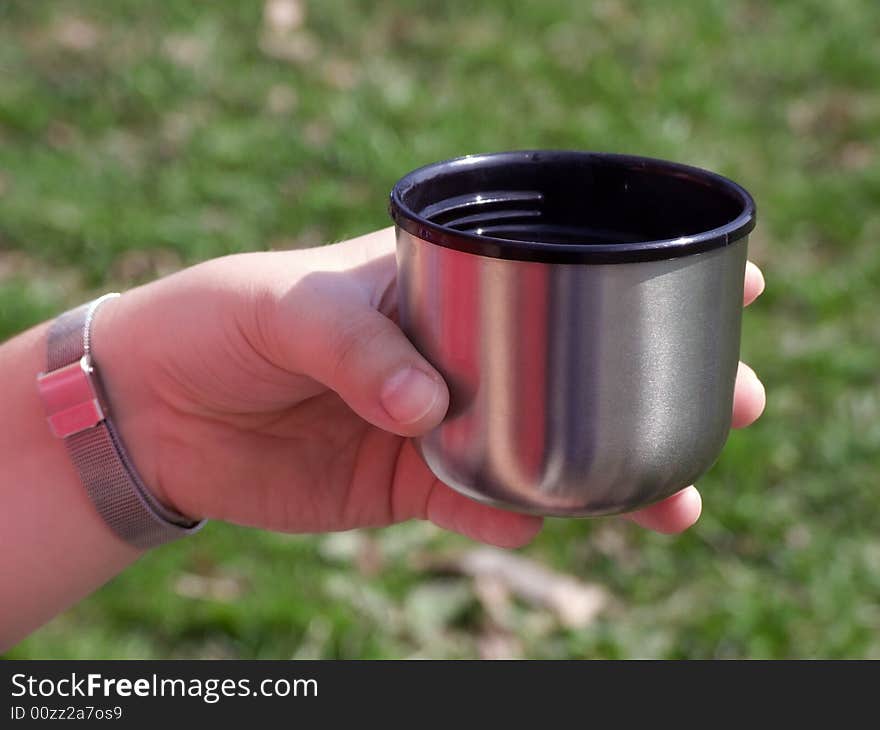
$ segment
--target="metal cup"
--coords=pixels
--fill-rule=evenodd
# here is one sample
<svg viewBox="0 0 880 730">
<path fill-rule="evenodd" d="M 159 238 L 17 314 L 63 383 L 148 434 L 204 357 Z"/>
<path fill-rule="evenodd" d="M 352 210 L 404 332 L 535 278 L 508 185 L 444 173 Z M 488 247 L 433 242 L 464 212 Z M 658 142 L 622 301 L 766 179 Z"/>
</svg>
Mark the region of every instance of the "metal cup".
<svg viewBox="0 0 880 730">
<path fill-rule="evenodd" d="M 717 458 L 729 433 L 740 340 L 743 287 L 748 235 L 755 225 L 755 202 L 740 185 L 711 172 L 666 161 L 630 156 L 569 151 L 522 151 L 464 157 L 430 165 L 405 175 L 392 189 L 390 208 L 397 229 L 399 323 L 417 348 L 445 376 L 452 398 L 445 422 L 417 441 L 421 455 L 439 479 L 472 499 L 509 509 L 541 515 L 592 516 L 630 511 L 666 498 L 703 475 Z"/>
</svg>

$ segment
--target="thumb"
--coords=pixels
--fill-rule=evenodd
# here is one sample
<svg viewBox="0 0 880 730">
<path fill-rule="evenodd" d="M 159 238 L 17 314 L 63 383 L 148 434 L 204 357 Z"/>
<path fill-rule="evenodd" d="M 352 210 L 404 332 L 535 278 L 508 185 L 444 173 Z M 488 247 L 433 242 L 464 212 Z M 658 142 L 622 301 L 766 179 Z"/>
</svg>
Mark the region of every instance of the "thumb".
<svg viewBox="0 0 880 730">
<path fill-rule="evenodd" d="M 377 427 L 404 436 L 420 435 L 440 423 L 448 408 L 448 389 L 442 377 L 418 352 L 395 323 L 358 296 L 348 296 L 344 288 L 330 296 L 308 296 L 296 304 L 296 317 L 286 326 L 293 339 L 291 357 L 294 368 L 335 391 L 360 416 Z"/>
</svg>

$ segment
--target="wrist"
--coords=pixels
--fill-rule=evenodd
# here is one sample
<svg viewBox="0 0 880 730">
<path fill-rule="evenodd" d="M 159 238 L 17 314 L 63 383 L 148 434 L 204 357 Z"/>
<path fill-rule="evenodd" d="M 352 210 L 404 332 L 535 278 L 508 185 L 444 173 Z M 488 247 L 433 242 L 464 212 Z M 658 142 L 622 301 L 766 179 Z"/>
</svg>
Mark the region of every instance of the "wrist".
<svg viewBox="0 0 880 730">
<path fill-rule="evenodd" d="M 188 514 L 175 501 L 166 489 L 161 475 L 159 455 L 161 450 L 161 400 L 156 397 L 149 375 L 149 337 L 141 335 L 136 302 L 129 292 L 122 296 L 106 302 L 101 306 L 92 323 L 91 334 L 92 359 L 105 391 L 108 412 L 136 470 L 147 490 L 165 507 L 183 514 Z"/>
</svg>

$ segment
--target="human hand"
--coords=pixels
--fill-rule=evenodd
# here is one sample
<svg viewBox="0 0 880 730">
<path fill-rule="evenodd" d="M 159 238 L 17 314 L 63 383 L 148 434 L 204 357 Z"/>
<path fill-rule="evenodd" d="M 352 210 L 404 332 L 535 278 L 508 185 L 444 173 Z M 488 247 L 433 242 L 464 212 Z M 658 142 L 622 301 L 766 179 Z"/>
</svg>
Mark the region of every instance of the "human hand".
<svg viewBox="0 0 880 730">
<path fill-rule="evenodd" d="M 94 325 L 94 352 L 123 438 L 145 482 L 164 503 L 191 517 L 216 519 L 288 532 L 319 532 L 390 524 L 418 517 L 488 543 L 512 548 L 527 542 L 540 530 L 540 518 L 500 510 L 468 500 L 437 480 L 422 461 L 408 438 L 428 431 L 444 418 L 449 396 L 442 378 L 419 354 L 394 323 L 396 269 L 392 228 L 343 243 L 309 250 L 235 255 L 213 260 L 136 289 L 105 305 Z M 627 516 L 637 524 L 662 532 L 679 532 L 697 521 L 702 506 L 696 488 L 690 487 L 662 502 Z M 733 427 L 750 425 L 764 409 L 764 390 L 753 371 L 742 364 L 737 377 Z M 745 304 L 752 302 L 764 288 L 760 271 L 751 263 L 746 271 Z"/>
</svg>

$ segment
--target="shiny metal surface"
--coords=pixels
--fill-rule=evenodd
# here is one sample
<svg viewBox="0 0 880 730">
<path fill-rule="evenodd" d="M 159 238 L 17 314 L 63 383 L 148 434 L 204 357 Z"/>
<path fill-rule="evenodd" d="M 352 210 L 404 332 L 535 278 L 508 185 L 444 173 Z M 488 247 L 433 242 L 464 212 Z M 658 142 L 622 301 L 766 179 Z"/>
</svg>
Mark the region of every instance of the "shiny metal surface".
<svg viewBox="0 0 880 730">
<path fill-rule="evenodd" d="M 629 511 L 670 495 L 703 475 L 719 455 L 729 431 L 739 346 L 747 238 L 714 251 L 667 260 L 619 264 L 547 264 L 479 256 L 428 243 L 398 228 L 397 242 L 400 324 L 417 347 L 447 379 L 453 397 L 446 421 L 419 441 L 420 451 L 434 473 L 453 488 L 479 501 L 542 515 L 591 516 Z"/>
</svg>

